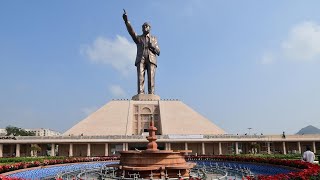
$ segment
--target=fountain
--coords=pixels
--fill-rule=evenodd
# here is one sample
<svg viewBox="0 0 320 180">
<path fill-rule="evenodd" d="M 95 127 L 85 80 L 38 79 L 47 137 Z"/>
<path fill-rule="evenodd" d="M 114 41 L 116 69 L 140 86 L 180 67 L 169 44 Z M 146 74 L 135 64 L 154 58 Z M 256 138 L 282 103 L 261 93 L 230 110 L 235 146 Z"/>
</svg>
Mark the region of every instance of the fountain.
<svg viewBox="0 0 320 180">
<path fill-rule="evenodd" d="M 180 178 L 189 178 L 190 174 L 190 169 L 194 167 L 197 163 L 186 162 L 185 158 L 185 154 L 193 151 L 189 150 L 174 151 L 170 150 L 159 150 L 156 142 L 157 138 L 155 134 L 157 129 L 154 125 L 153 115 L 151 116 L 150 125 L 148 129 L 149 135 L 147 138 L 148 142 L 147 149 L 142 151 L 138 150 L 120 151 L 120 163 L 118 164 L 108 165 L 108 167 L 113 167 L 117 168 L 116 176 L 124 178 L 132 178 L 157 179 Z"/>
</svg>

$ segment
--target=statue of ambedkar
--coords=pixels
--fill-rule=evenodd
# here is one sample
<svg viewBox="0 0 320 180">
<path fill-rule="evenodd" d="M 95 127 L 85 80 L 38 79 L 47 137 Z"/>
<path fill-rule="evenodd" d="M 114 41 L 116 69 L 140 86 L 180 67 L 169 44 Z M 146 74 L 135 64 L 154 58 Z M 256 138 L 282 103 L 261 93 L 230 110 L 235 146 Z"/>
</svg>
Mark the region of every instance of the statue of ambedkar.
<svg viewBox="0 0 320 180">
<path fill-rule="evenodd" d="M 128 19 L 126 12 L 124 10 L 123 19 L 124 21 L 127 29 L 134 42 L 136 43 L 137 49 L 137 53 L 135 63 L 136 68 L 137 66 L 137 76 L 138 94 L 145 94 L 144 81 L 145 83 L 145 73 L 147 70 L 148 82 L 148 94 L 155 94 L 155 74 L 157 66 L 157 58 L 160 54 L 160 49 L 158 45 L 156 37 L 151 35 L 150 33 L 151 27 L 149 23 L 144 23 L 142 26 L 142 30 L 143 34 L 141 35 L 137 35 L 131 25 Z"/>
</svg>

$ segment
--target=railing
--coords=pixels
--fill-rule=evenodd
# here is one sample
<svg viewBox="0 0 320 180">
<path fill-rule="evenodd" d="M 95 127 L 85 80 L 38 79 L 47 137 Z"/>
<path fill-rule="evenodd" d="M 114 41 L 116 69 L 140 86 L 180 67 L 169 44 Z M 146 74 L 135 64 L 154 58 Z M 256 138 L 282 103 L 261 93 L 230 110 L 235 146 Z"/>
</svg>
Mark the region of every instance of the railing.
<svg viewBox="0 0 320 180">
<path fill-rule="evenodd" d="M 257 139 L 258 137 L 258 139 L 262 138 L 266 138 L 269 136 L 261 135 L 204 135 L 204 138 L 207 139 L 225 138 L 229 139 L 233 139 L 248 138 L 253 138 Z"/>
<path fill-rule="evenodd" d="M 172 135 L 157 135 L 157 139 L 214 139 L 265 139 L 271 140 L 278 139 L 310 139 L 308 138 L 316 139 L 320 139 L 320 134 L 306 135 L 287 135 L 286 138 L 282 138 L 281 135 L 234 135 L 223 134 L 219 135 L 197 135 L 199 136 L 191 135 L 180 135 L 176 137 Z M 70 139 L 74 140 L 89 139 L 87 140 L 96 139 L 118 139 L 129 140 L 146 139 L 146 136 L 142 135 L 133 135 L 129 136 L 125 135 L 111 135 L 93 136 L 71 135 L 69 136 L 17 136 L 13 137 L 7 136 L 0 136 L 0 141 L 13 140 L 65 140 Z"/>
<path fill-rule="evenodd" d="M 83 136 L 81 135 L 77 136 L 71 135 L 73 136 L 26 136 L 6 137 L 1 137 L 0 135 L 0 141 L 1 139 L 16 140 L 34 140 L 59 139 L 146 139 L 147 136 L 139 135 L 126 136 L 124 135 L 114 135 L 94 136 Z M 229 135 L 202 135 L 201 137 L 195 138 L 192 136 L 185 135 L 178 138 L 174 138 L 173 136 L 165 135 L 157 135 L 158 140 L 159 139 L 210 139 L 225 138 L 229 139 L 238 138 L 265 138 L 266 136 L 249 135 L 245 136 Z"/>
</svg>

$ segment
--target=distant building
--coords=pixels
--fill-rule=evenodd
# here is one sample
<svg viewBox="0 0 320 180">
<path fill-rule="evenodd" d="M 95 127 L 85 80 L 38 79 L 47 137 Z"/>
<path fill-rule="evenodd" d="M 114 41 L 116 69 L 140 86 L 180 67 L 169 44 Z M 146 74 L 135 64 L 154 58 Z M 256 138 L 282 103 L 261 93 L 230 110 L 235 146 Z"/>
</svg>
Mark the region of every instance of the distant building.
<svg viewBox="0 0 320 180">
<path fill-rule="evenodd" d="M 30 132 L 34 132 L 36 136 L 60 136 L 61 134 L 60 132 L 54 131 L 50 129 L 40 128 L 37 128 L 33 129 L 25 129 L 25 130 Z"/>
<path fill-rule="evenodd" d="M 35 136 L 60 136 L 61 134 L 60 132 L 54 131 L 50 129 L 40 128 L 37 128 L 33 129 L 24 129 L 25 131 L 34 132 L 35 134 Z M 0 136 L 5 136 L 7 133 L 6 129 L 0 129 Z"/>
</svg>

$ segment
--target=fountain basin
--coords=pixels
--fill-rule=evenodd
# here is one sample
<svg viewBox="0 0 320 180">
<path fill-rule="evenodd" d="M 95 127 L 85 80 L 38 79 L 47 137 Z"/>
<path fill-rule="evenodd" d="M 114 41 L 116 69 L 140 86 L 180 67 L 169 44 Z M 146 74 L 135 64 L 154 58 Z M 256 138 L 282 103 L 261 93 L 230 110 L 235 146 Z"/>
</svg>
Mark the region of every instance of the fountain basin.
<svg viewBox="0 0 320 180">
<path fill-rule="evenodd" d="M 120 164 L 116 165 L 112 165 L 110 166 L 118 168 L 117 176 L 119 177 L 121 176 L 126 178 L 135 175 L 141 178 L 150 178 L 151 176 L 156 179 L 159 179 L 167 177 L 173 177 L 188 178 L 190 174 L 190 169 L 194 167 L 197 163 L 190 162 L 186 162 L 185 158 L 185 154 L 192 151 L 183 151 L 161 150 L 149 150 L 141 151 L 137 150 L 133 151 L 121 151 L 120 154 L 121 154 L 120 159 Z"/>
</svg>

